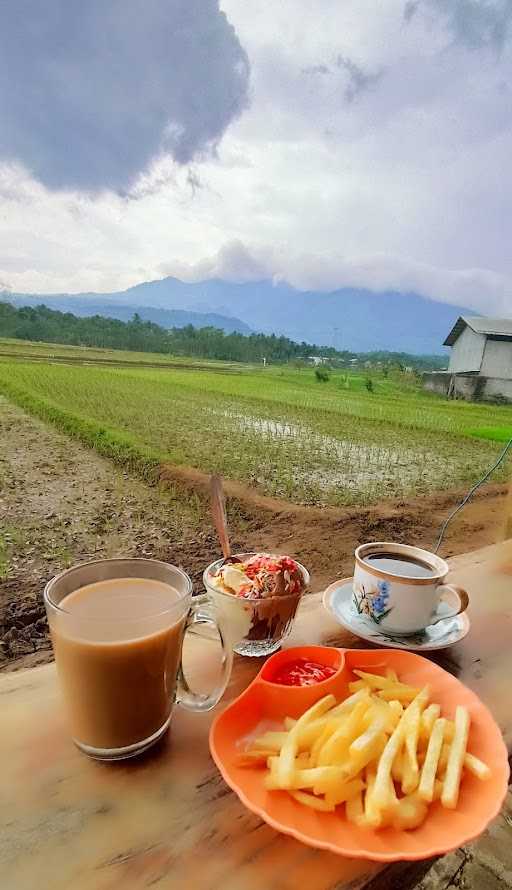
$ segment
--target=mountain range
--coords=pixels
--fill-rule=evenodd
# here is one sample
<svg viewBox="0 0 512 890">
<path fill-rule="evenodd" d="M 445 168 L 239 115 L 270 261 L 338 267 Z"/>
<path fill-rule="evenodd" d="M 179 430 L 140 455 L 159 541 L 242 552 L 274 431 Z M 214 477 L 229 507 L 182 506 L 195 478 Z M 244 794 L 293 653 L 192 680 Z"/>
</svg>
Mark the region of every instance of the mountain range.
<svg viewBox="0 0 512 890">
<path fill-rule="evenodd" d="M 136 311 L 144 319 L 153 321 L 167 328 L 189 324 L 199 327 L 212 325 L 227 331 L 275 333 L 292 339 L 357 352 L 379 350 L 402 351 L 417 354 L 440 354 L 444 352 L 442 343 L 459 315 L 476 315 L 475 311 L 446 303 L 437 302 L 418 294 L 393 291 L 374 292 L 362 289 L 344 288 L 330 292 L 300 291 L 284 282 L 263 281 L 234 284 L 217 278 L 189 284 L 171 276 L 160 280 L 142 283 L 123 291 L 105 294 L 94 293 L 68 294 L 24 294 L 5 292 L 0 296 L 20 306 L 42 304 L 83 316 L 98 314 L 127 320 Z"/>
</svg>

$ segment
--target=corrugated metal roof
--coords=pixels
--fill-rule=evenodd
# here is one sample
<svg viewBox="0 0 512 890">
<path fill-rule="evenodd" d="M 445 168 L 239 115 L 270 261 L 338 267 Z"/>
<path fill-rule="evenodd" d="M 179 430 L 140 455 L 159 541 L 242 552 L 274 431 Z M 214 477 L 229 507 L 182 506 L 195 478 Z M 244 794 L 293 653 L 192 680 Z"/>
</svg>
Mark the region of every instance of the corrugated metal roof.
<svg viewBox="0 0 512 890">
<path fill-rule="evenodd" d="M 460 316 L 445 340 L 443 345 L 452 346 L 456 341 L 466 326 L 470 327 L 474 332 L 491 336 L 508 337 L 512 337 L 512 318 L 497 318 Z"/>
</svg>

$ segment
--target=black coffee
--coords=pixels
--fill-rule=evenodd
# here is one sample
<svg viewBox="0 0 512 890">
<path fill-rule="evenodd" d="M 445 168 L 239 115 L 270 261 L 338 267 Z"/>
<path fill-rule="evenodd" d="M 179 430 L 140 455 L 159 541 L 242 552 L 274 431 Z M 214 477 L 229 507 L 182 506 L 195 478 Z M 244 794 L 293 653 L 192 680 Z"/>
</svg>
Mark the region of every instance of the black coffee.
<svg viewBox="0 0 512 890">
<path fill-rule="evenodd" d="M 424 578 L 434 577 L 437 573 L 431 566 L 415 558 L 404 555 L 397 556 L 395 553 L 374 553 L 364 557 L 364 561 L 369 565 L 377 569 L 405 577 Z"/>
</svg>

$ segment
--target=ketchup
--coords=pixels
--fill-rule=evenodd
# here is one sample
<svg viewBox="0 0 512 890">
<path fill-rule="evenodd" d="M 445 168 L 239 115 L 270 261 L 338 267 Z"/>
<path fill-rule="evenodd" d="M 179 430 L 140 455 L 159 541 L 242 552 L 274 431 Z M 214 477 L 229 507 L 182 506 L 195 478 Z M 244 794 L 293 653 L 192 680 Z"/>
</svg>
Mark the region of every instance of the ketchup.
<svg viewBox="0 0 512 890">
<path fill-rule="evenodd" d="M 283 665 L 272 678 L 272 682 L 283 685 L 290 686 L 310 686 L 323 681 L 332 676 L 336 673 L 336 669 L 327 665 L 308 660 L 304 658 L 300 658 Z"/>
</svg>

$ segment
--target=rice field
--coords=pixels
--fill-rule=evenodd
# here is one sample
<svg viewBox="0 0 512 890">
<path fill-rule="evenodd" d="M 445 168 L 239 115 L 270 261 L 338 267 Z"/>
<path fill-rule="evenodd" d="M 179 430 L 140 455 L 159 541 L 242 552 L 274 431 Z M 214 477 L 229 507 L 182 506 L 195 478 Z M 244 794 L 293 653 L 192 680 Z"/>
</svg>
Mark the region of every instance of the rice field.
<svg viewBox="0 0 512 890">
<path fill-rule="evenodd" d="M 423 392 L 413 379 L 400 374 L 391 380 L 373 373 L 374 392 L 367 392 L 364 374 L 334 372 L 327 383 L 318 383 L 311 369 L 251 368 L 196 367 L 124 368 L 55 364 L 50 361 L 0 361 L 0 392 L 120 460 L 153 467 L 165 461 L 217 472 L 256 487 L 262 492 L 306 504 L 369 504 L 387 497 L 404 497 L 472 482 L 486 470 L 500 450 L 500 441 L 512 434 L 512 407 L 447 401 Z"/>
</svg>

